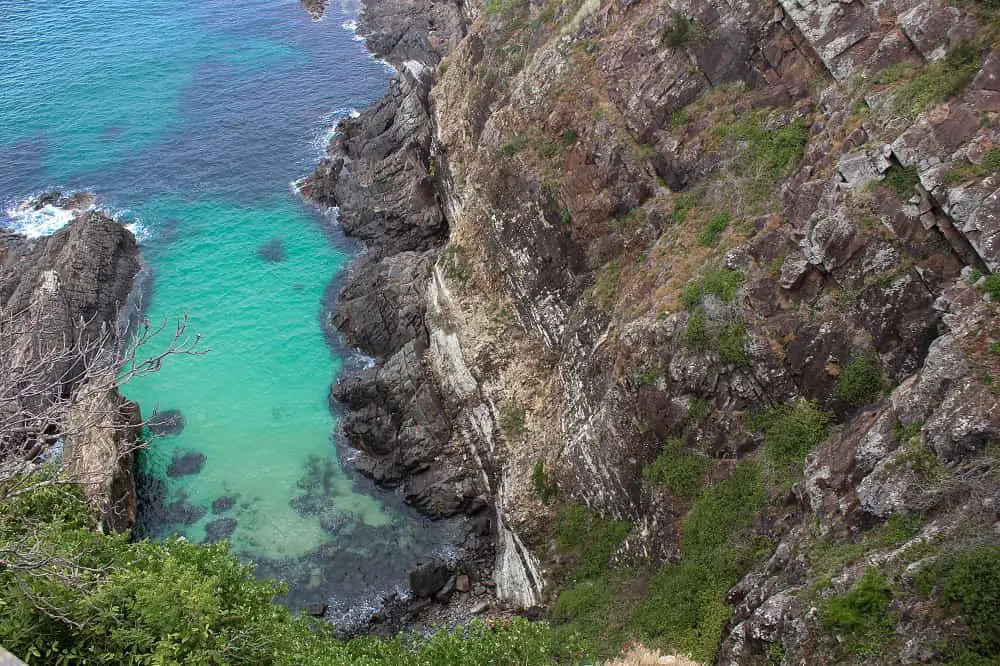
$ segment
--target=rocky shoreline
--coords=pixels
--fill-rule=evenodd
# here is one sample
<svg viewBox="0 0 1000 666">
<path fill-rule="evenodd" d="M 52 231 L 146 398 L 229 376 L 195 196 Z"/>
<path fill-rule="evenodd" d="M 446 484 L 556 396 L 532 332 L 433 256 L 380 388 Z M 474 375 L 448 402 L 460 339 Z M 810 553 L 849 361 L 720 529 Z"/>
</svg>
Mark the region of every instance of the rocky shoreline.
<svg viewBox="0 0 1000 666">
<path fill-rule="evenodd" d="M 137 507 L 134 455 L 138 442 L 140 417 L 138 406 L 120 396 L 115 382 L 95 361 L 119 340 L 113 332 L 127 326 L 127 303 L 142 263 L 136 238 L 125 227 L 93 207 L 94 197 L 83 192 L 68 196 L 55 192 L 36 197 L 22 205 L 31 211 L 54 206 L 73 215 L 73 222 L 51 235 L 33 239 L 5 230 L 0 237 L 0 305 L 4 311 L 5 341 L 4 355 L 9 359 L 34 359 L 38 370 L 22 393 L 32 402 L 19 405 L 25 414 L 50 414 L 58 416 L 63 437 L 61 455 L 70 478 L 77 480 L 97 511 L 103 530 L 120 532 L 135 525 Z M 44 460 L 55 443 L 42 433 L 28 431 L 21 440 L 0 441 L 0 462 Z"/>
<path fill-rule="evenodd" d="M 336 298 L 327 304 L 327 326 L 339 332 L 338 347 L 350 348 L 372 359 L 371 364 L 349 363 L 331 391 L 331 406 L 339 418 L 338 444 L 345 464 L 385 488 L 398 488 L 407 502 L 431 519 L 455 521 L 458 531 L 454 544 L 443 544 L 455 557 L 426 562 L 410 574 L 411 597 L 385 599 L 383 607 L 373 615 L 368 631 L 390 634 L 410 626 L 459 623 L 495 606 L 493 514 L 476 466 L 466 451 L 449 446 L 452 427 L 450 409 L 433 377 L 424 367 L 430 342 L 424 321 L 428 311 L 423 290 L 448 236 L 448 222 L 439 197 L 431 155 L 431 126 L 428 94 L 434 78 L 434 67 L 464 33 L 466 20 L 457 4 L 366 2 L 358 30 L 374 54 L 391 62 L 398 72 L 384 97 L 356 117 L 341 120 L 323 163 L 301 184 L 301 193 L 321 206 L 338 208 L 337 220 L 346 233 L 364 243 L 365 251 L 347 270 L 346 277 L 335 281 Z"/>
<path fill-rule="evenodd" d="M 972 519 L 978 505 L 995 507 L 1000 486 L 975 475 L 995 463 L 1000 431 L 996 290 L 998 243 L 998 76 L 1000 61 L 988 30 L 992 15 L 934 0 L 900 0 L 874 8 L 860 3 L 727 3 L 711 0 L 604 3 L 397 3 L 375 0 L 366 5 L 360 32 L 399 72 L 385 98 L 357 118 L 346 120 L 303 192 L 322 205 L 339 206 L 343 229 L 367 243 L 331 320 L 375 364 L 337 382 L 331 396 L 345 407 L 342 428 L 359 470 L 432 516 L 483 516 L 482 577 L 495 581 L 497 599 L 516 607 L 559 606 L 559 593 L 606 585 L 628 597 L 632 584 L 649 594 L 628 609 L 635 628 L 673 640 L 688 628 L 655 623 L 684 569 L 660 565 L 686 562 L 697 513 L 740 470 L 764 470 L 760 499 L 743 522 L 719 529 L 724 541 L 764 543 L 768 554 L 697 588 L 711 603 L 691 599 L 687 613 L 719 642 L 701 646 L 703 658 L 738 664 L 779 653 L 779 661 L 842 660 L 840 637 L 817 619 L 830 599 L 842 599 L 873 566 L 894 583 L 894 644 L 913 662 L 933 663 L 953 626 L 931 612 L 912 584 L 912 570 L 980 543 L 977 535 L 995 532 L 995 509 Z M 560 519 L 582 512 L 629 529 L 600 562 L 608 567 L 573 589 L 557 533 Z M 803 414 L 816 416 L 815 439 L 797 433 L 787 469 L 774 471 L 777 444 L 761 414 L 783 427 Z M 679 490 L 657 474 L 657 465 L 692 465 L 692 489 Z M 907 541 L 873 538 L 908 520 Z M 826 547 L 861 553 L 838 561 L 815 556 Z M 635 567 L 637 579 L 615 589 L 614 575 Z"/>
</svg>

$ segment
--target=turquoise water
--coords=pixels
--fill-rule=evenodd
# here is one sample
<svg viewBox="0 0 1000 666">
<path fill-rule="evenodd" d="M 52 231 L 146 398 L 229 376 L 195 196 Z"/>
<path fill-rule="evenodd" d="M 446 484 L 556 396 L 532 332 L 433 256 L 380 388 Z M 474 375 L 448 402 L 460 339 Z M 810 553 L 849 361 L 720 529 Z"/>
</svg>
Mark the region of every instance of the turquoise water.
<svg viewBox="0 0 1000 666">
<path fill-rule="evenodd" d="M 136 226 L 152 276 L 152 290 L 145 295 L 146 316 L 154 324 L 189 314 L 189 330 L 201 334 L 207 356 L 175 359 L 154 375 L 129 384 L 124 392 L 141 404 L 146 417 L 155 409 L 180 411 L 187 425 L 179 435 L 157 438 L 141 462 L 144 473 L 139 533 L 156 537 L 175 532 L 199 542 L 207 539 L 206 527 L 225 529 L 239 556 L 258 562 L 262 572 L 291 580 L 294 599 L 351 599 L 392 584 L 437 538 L 392 495 L 380 494 L 342 472 L 332 440 L 334 421 L 327 403 L 329 385 L 342 363 L 323 335 L 321 304 L 331 277 L 351 253 L 332 221 L 299 199 L 290 184 L 313 167 L 337 118 L 372 101 L 384 91 L 389 74 L 341 24 L 354 16 L 351 7 L 334 6 L 325 21 L 313 22 L 295 0 L 105 0 L 34 3 L 0 0 L 0 211 L 0 223 L 30 232 L 55 219 L 14 214 L 13 207 L 31 194 L 53 189 L 92 191 L 100 204 Z M 173 477 L 166 472 L 177 454 L 202 454 L 201 471 Z M 283 261 L 266 261 L 257 249 L 277 238 L 283 247 Z M 233 507 L 224 511 L 211 508 L 221 497 Z"/>
</svg>

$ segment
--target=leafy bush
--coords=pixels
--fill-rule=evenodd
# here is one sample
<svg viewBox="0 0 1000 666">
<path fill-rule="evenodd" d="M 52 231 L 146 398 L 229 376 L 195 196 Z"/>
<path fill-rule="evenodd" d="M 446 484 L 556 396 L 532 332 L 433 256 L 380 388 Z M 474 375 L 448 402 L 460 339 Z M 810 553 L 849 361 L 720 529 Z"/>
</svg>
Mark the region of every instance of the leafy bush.
<svg viewBox="0 0 1000 666">
<path fill-rule="evenodd" d="M 694 41 L 700 34 L 699 26 L 694 19 L 680 11 L 674 10 L 669 21 L 664 28 L 662 34 L 662 40 L 665 45 L 672 49 L 678 49 L 686 47 Z"/>
<path fill-rule="evenodd" d="M 745 323 L 741 320 L 734 320 L 727 323 L 720 331 L 718 337 L 718 352 L 721 359 L 728 364 L 738 367 L 745 367 L 749 365 L 749 357 L 746 350 L 747 330 Z"/>
<path fill-rule="evenodd" d="M 700 306 L 689 316 L 685 331 L 682 337 L 682 343 L 687 347 L 696 351 L 706 351 L 711 347 L 712 337 L 710 333 L 706 314 L 704 308 Z"/>
<path fill-rule="evenodd" d="M 990 296 L 993 301 L 1000 302 L 1000 273 L 996 273 L 986 277 L 984 286 L 985 290 Z"/>
<path fill-rule="evenodd" d="M 558 493 L 558 484 L 545 472 L 545 464 L 543 460 L 537 460 L 533 469 L 532 476 L 532 483 L 535 494 L 546 506 L 555 498 Z"/>
<path fill-rule="evenodd" d="M 712 217 L 698 237 L 698 244 L 704 247 L 712 247 L 716 245 L 724 232 L 728 228 L 730 221 L 730 217 L 729 213 L 724 212 L 716 214 Z"/>
<path fill-rule="evenodd" d="M 771 544 L 761 544 L 748 539 L 746 534 L 766 497 L 760 471 L 752 461 L 738 464 L 729 477 L 705 489 L 698 498 L 682 525 L 682 563 L 665 565 L 650 582 L 648 596 L 636 609 L 633 619 L 635 625 L 649 637 L 691 655 L 699 661 L 712 662 L 724 625 L 732 610 L 725 602 L 725 593 L 765 550 L 770 550 Z"/>
<path fill-rule="evenodd" d="M 895 622 L 890 610 L 890 604 L 893 596 L 892 589 L 887 580 L 877 570 L 869 568 L 859 581 L 855 583 L 847 593 L 829 598 L 821 609 L 820 619 L 826 629 L 840 634 L 849 650 L 862 655 L 878 654 L 880 645 L 891 631 Z"/>
<path fill-rule="evenodd" d="M 981 546 L 959 554 L 947 567 L 943 573 L 941 603 L 955 606 L 961 611 L 968 628 L 967 642 L 956 651 L 970 652 L 979 657 L 1000 657 L 1000 546 Z"/>
<path fill-rule="evenodd" d="M 720 325 L 709 323 L 704 307 L 698 306 L 688 317 L 687 325 L 681 339 L 682 343 L 690 349 L 700 352 L 715 351 L 722 361 L 743 368 L 750 363 L 746 349 L 747 331 L 746 324 L 740 319 L 731 319 Z"/>
<path fill-rule="evenodd" d="M 844 366 L 838 379 L 837 394 L 838 398 L 856 407 L 867 404 L 876 398 L 885 389 L 885 383 L 880 369 L 874 358 L 870 356 L 857 356 Z"/>
<path fill-rule="evenodd" d="M 406 664 L 421 666 L 516 664 L 550 665 L 555 657 L 571 659 L 576 649 L 573 635 L 556 637 L 549 625 L 518 619 L 503 627 L 476 621 L 466 631 L 440 632 L 420 640 L 362 638 L 340 643 L 327 626 L 295 618 L 288 609 L 271 601 L 286 590 L 280 584 L 255 579 L 252 566 L 239 563 L 224 544 L 200 546 L 180 540 L 130 542 L 127 535 L 106 536 L 92 532 L 90 509 L 70 487 L 48 487 L 4 504 L 0 517 L 0 553 L 30 536 L 54 563 L 22 576 L 12 569 L 0 569 L 0 643 L 30 664 L 289 664 L 322 664 L 332 666 L 366 666 Z"/>
<path fill-rule="evenodd" d="M 801 400 L 793 405 L 782 405 L 748 416 L 748 426 L 763 433 L 766 454 L 776 465 L 783 466 L 797 463 L 827 436 L 830 417 L 828 413 L 823 411 L 813 402 Z"/>
<path fill-rule="evenodd" d="M 644 468 L 643 475 L 649 481 L 662 485 L 675 496 L 692 497 L 698 492 L 705 474 L 710 466 L 710 462 L 706 457 L 695 452 L 684 448 L 683 441 L 678 438 L 672 438 L 665 444 L 663 449 L 654 462 Z"/>
<path fill-rule="evenodd" d="M 689 281 L 684 290 L 681 299 L 686 308 L 690 308 L 698 304 L 705 295 L 713 295 L 725 302 L 730 302 L 734 299 L 737 290 L 744 280 L 744 276 L 742 272 L 724 267 L 711 267 L 699 278 Z"/>
</svg>

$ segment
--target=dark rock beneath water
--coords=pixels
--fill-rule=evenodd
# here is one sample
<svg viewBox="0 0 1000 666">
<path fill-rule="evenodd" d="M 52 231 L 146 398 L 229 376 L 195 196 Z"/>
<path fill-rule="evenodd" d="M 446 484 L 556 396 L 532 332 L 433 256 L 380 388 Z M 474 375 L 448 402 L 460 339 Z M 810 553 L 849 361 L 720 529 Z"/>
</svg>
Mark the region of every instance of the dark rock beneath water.
<svg viewBox="0 0 1000 666">
<path fill-rule="evenodd" d="M 186 496 L 182 496 L 181 498 L 164 506 L 164 518 L 165 522 L 175 524 L 192 524 L 204 517 L 207 512 L 206 508 L 188 503 Z"/>
<path fill-rule="evenodd" d="M 172 409 L 154 413 L 150 418 L 147 423 L 153 435 L 158 437 L 179 435 L 185 427 L 185 420 L 182 413 L 178 410 Z"/>
<path fill-rule="evenodd" d="M 283 241 L 279 238 L 273 238 L 259 246 L 256 253 L 259 258 L 270 263 L 279 263 L 285 260 L 286 256 Z"/>
<path fill-rule="evenodd" d="M 231 496 L 223 496 L 212 502 L 212 509 L 213 513 L 218 514 L 224 513 L 232 509 L 235 503 L 235 498 Z"/>
<path fill-rule="evenodd" d="M 441 560 L 436 560 L 417 567 L 409 573 L 409 581 L 411 590 L 417 598 L 431 598 L 445 586 L 451 578 L 452 572 L 449 566 Z"/>
<path fill-rule="evenodd" d="M 237 526 L 237 520 L 230 518 L 225 518 L 208 522 L 205 527 L 206 531 L 206 542 L 213 543 L 229 538 L 234 533 Z"/>
<path fill-rule="evenodd" d="M 206 456 L 199 452 L 192 452 L 181 454 L 176 451 L 167 469 L 167 475 L 171 478 L 175 478 L 186 475 L 196 474 L 200 472 L 206 460 Z"/>
</svg>

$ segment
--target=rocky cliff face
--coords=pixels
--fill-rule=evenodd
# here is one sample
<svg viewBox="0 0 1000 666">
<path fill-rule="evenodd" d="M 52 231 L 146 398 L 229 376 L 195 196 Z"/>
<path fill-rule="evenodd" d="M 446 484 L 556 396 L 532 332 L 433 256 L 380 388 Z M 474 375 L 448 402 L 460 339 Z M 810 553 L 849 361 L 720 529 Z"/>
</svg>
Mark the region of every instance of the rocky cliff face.
<svg viewBox="0 0 1000 666">
<path fill-rule="evenodd" d="M 727 607 L 722 615 L 695 592 L 691 628 L 719 632 L 710 654 L 725 663 L 833 661 L 935 662 L 974 631 L 975 621 L 918 589 L 916 572 L 996 540 L 1000 284 L 989 274 L 999 269 L 1000 55 L 992 47 L 997 19 L 987 5 L 953 5 L 936 0 L 880 2 L 520 2 L 397 4 L 379 0 L 366 6 L 369 43 L 401 70 L 387 97 L 356 120 L 348 120 L 305 191 L 319 201 L 340 207 L 341 223 L 370 244 L 332 321 L 377 362 L 333 389 L 350 410 L 343 431 L 362 455 L 361 469 L 384 484 L 402 484 L 409 499 L 431 515 L 489 515 L 498 596 L 517 606 L 552 602 L 567 586 L 555 531 L 567 505 L 579 504 L 632 527 L 606 563 L 651 569 L 650 598 L 696 550 L 698 509 L 749 468 L 760 478 L 749 521 L 716 527 L 731 543 L 756 542 L 759 552 L 722 576 Z M 878 576 L 885 584 L 887 631 L 867 653 L 865 631 L 841 624 L 832 610 Z M 636 632 L 674 647 L 686 645 L 670 621 L 652 622 L 638 601 Z M 673 470 L 699 470 L 683 488 Z"/>
<path fill-rule="evenodd" d="M 138 408 L 117 394 L 115 369 L 99 362 L 114 338 L 120 312 L 127 299 L 140 264 L 136 240 L 128 230 L 98 211 L 81 210 L 70 225 L 49 237 L 30 241 L 11 234 L 3 236 L 0 269 L 0 309 L 3 313 L 1 355 L 5 373 L 2 453 L 6 464 L 48 456 L 53 446 L 61 445 L 63 462 L 71 478 L 80 482 L 100 514 L 103 527 L 117 531 L 131 526 L 135 518 L 135 485 L 132 468 L 139 421 Z"/>
</svg>

